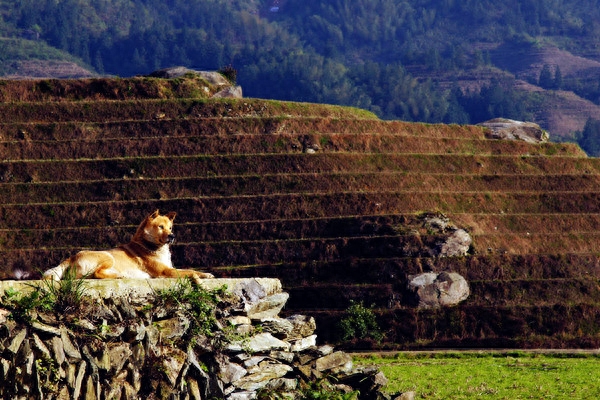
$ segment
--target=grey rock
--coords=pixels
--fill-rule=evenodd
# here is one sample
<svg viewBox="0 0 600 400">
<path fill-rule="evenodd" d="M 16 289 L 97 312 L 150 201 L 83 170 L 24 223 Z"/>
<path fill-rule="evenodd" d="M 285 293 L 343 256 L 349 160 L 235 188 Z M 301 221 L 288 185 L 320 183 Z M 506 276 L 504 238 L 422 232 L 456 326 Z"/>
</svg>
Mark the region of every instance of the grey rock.
<svg viewBox="0 0 600 400">
<path fill-rule="evenodd" d="M 269 357 L 274 358 L 272 359 L 278 360 L 282 362 L 290 364 L 293 362 L 295 355 L 294 353 L 286 351 L 273 351 L 269 353 Z"/>
<path fill-rule="evenodd" d="M 292 323 L 293 327 L 292 331 L 288 334 L 288 339 L 292 340 L 294 339 L 307 337 L 311 335 L 315 332 L 316 328 L 316 323 L 314 318 L 309 316 L 301 315 L 293 315 L 285 319 Z"/>
<path fill-rule="evenodd" d="M 203 400 L 200 390 L 198 382 L 194 379 L 190 378 L 189 377 L 187 381 L 188 393 L 189 395 L 192 400 Z"/>
<path fill-rule="evenodd" d="M 172 387 L 175 386 L 179 374 L 187 359 L 186 353 L 176 348 L 170 347 L 164 347 L 162 352 L 161 363 L 161 369 L 163 373 Z"/>
<path fill-rule="evenodd" d="M 102 348 L 95 352 L 98 356 L 93 355 L 89 347 L 86 345 L 83 346 L 82 351 L 84 357 L 88 361 L 93 372 L 97 372 L 99 370 L 107 371 L 110 370 L 110 357 L 109 353 L 106 349 L 106 344 L 102 342 Z"/>
<path fill-rule="evenodd" d="M 73 398 L 78 399 L 81 392 L 83 380 L 85 375 L 86 368 L 86 364 L 87 365 L 85 361 L 81 361 L 78 368 L 77 369 L 77 374 L 75 379 L 74 390 Z"/>
<path fill-rule="evenodd" d="M 317 335 L 311 335 L 311 336 L 293 341 L 291 344 L 291 349 L 289 349 L 293 352 L 300 352 L 310 348 L 316 346 L 316 341 Z"/>
<path fill-rule="evenodd" d="M 172 67 L 162 69 L 155 71 L 148 75 L 148 76 L 152 77 L 170 79 L 177 78 L 189 73 L 193 73 L 196 72 L 186 67 L 180 66 Z"/>
<path fill-rule="evenodd" d="M 497 118 L 477 124 L 490 129 L 486 133 L 486 137 L 493 139 L 516 140 L 522 140 L 531 143 L 543 143 L 549 141 L 549 134 L 545 131 L 537 124 L 530 122 L 525 122 L 502 118 Z"/>
<path fill-rule="evenodd" d="M 137 317 L 137 314 L 134 308 L 130 303 L 127 298 L 121 297 L 114 297 L 113 301 L 118 310 L 123 317 L 127 319 L 133 319 Z"/>
<path fill-rule="evenodd" d="M 265 289 L 255 278 L 251 280 L 245 280 L 237 285 L 233 290 L 233 294 L 239 297 L 245 303 L 253 303 L 267 296 L 267 293 Z"/>
<path fill-rule="evenodd" d="M 11 313 L 10 311 L 2 308 L 0 308 L 0 324 L 4 324 L 7 320 L 7 318 Z"/>
<path fill-rule="evenodd" d="M 227 350 L 232 351 L 242 351 L 246 350 L 252 353 L 269 352 L 267 351 L 278 350 L 289 351 L 290 347 L 290 344 L 275 337 L 269 333 L 262 333 L 252 337 L 246 341 L 234 341 L 227 346 Z"/>
<path fill-rule="evenodd" d="M 138 342 L 143 340 L 145 336 L 146 332 L 146 326 L 142 323 L 138 321 L 134 321 L 128 324 L 124 333 L 124 336 L 127 341 L 136 341 Z"/>
<path fill-rule="evenodd" d="M 212 97 L 217 98 L 234 98 L 239 99 L 243 98 L 243 94 L 241 86 L 232 86 L 221 90 L 213 95 Z"/>
<path fill-rule="evenodd" d="M 86 319 L 81 319 L 77 321 L 76 320 L 75 325 L 86 330 L 91 331 L 95 331 L 97 328 L 93 323 Z"/>
<path fill-rule="evenodd" d="M 74 346 L 69 337 L 69 332 L 66 327 L 61 325 L 60 330 L 60 336 L 63 343 L 63 348 L 66 355 L 70 358 L 76 360 L 81 360 L 82 358 L 80 351 Z"/>
<path fill-rule="evenodd" d="M 257 372 L 248 375 L 233 383 L 234 386 L 240 389 L 254 391 L 264 388 L 271 380 L 283 377 L 294 369 L 290 366 L 282 364 L 261 363 Z"/>
<path fill-rule="evenodd" d="M 252 323 L 251 319 L 245 316 L 239 315 L 237 316 L 233 316 L 226 319 L 227 323 L 233 326 L 244 325 L 248 325 Z"/>
<path fill-rule="evenodd" d="M 286 392 L 292 391 L 297 389 L 298 385 L 298 380 L 291 378 L 277 378 L 272 380 L 267 384 L 265 388 L 269 390 L 272 390 Z"/>
<path fill-rule="evenodd" d="M 111 379 L 110 384 L 107 389 L 108 389 L 106 393 L 103 397 L 107 399 L 118 399 L 122 398 L 122 393 L 124 389 L 124 384 L 127 377 L 127 371 L 121 371 L 115 375 L 113 379 Z"/>
<path fill-rule="evenodd" d="M 177 317 L 155 322 L 153 325 L 158 330 L 159 334 L 162 339 L 170 339 L 179 338 L 183 336 L 187 331 L 189 327 L 190 323 L 189 319 L 181 315 Z"/>
<path fill-rule="evenodd" d="M 245 311 L 247 312 L 247 316 L 253 320 L 259 320 L 276 317 L 280 312 L 286 303 L 289 297 L 289 293 L 278 293 L 261 299 L 256 302 L 247 305 Z"/>
<path fill-rule="evenodd" d="M 456 229 L 446 238 L 438 244 L 438 250 L 437 257 L 447 257 L 466 256 L 469 250 L 472 243 L 472 239 L 470 235 L 463 229 Z"/>
<path fill-rule="evenodd" d="M 324 346 L 320 346 L 316 349 L 316 353 L 322 356 L 328 355 L 334 352 L 334 347 L 330 345 L 322 345 Z"/>
<path fill-rule="evenodd" d="M 132 351 L 127 343 L 121 343 L 119 344 L 111 345 L 108 350 L 108 356 L 110 360 L 110 370 L 116 373 L 122 370 L 125 364 L 129 358 L 132 354 Z"/>
<path fill-rule="evenodd" d="M 246 369 L 237 364 L 229 362 L 224 362 L 226 363 L 221 364 L 218 376 L 225 384 L 229 384 L 238 380 L 245 376 L 247 373 Z"/>
<path fill-rule="evenodd" d="M 31 325 L 35 330 L 54 335 L 59 336 L 61 335 L 61 330 L 58 328 L 37 321 L 33 321 Z"/>
<path fill-rule="evenodd" d="M 438 308 L 444 306 L 453 306 L 467 299 L 470 293 L 469 285 L 465 279 L 459 274 L 446 272 L 438 273 L 430 272 L 409 277 L 408 289 L 413 295 L 412 302 L 420 308 Z"/>
<path fill-rule="evenodd" d="M 51 358 L 50 352 L 48 348 L 44 343 L 39 337 L 39 336 L 34 333 L 33 334 L 34 344 L 35 348 L 36 348 L 40 351 L 49 359 Z"/>
<path fill-rule="evenodd" d="M 414 400 L 416 397 L 416 392 L 412 391 L 408 391 L 400 394 L 393 398 L 393 400 Z"/>
<path fill-rule="evenodd" d="M 18 332 L 12 339 L 10 344 L 7 348 L 7 350 L 14 354 L 16 354 L 19 350 L 27 334 L 27 330 L 28 329 L 24 328 Z"/>
<path fill-rule="evenodd" d="M 2 369 L 2 376 L 5 381 L 7 378 L 11 368 L 12 364 L 11 362 L 3 358 L 1 358 L 0 361 L 0 366 Z"/>
<path fill-rule="evenodd" d="M 257 395 L 255 391 L 238 391 L 230 394 L 225 398 L 228 400 L 252 400 L 257 398 Z"/>
<path fill-rule="evenodd" d="M 52 351 L 53 358 L 56 362 L 59 370 L 59 375 L 62 379 L 66 377 L 66 372 L 64 368 L 63 369 L 63 364 L 66 360 L 66 356 L 64 352 L 62 341 L 59 337 L 52 337 L 50 343 L 50 347 Z"/>
<path fill-rule="evenodd" d="M 243 366 L 246 368 L 248 368 L 256 366 L 265 359 L 265 356 L 252 356 L 243 361 Z"/>
<path fill-rule="evenodd" d="M 295 327 L 289 320 L 277 317 L 272 317 L 270 318 L 262 319 L 258 321 L 259 326 L 261 326 L 264 332 L 268 332 L 281 339 L 286 339 Z"/>
<path fill-rule="evenodd" d="M 315 361 L 315 367 L 316 371 L 321 372 L 329 372 L 334 373 L 348 372 L 352 370 L 353 364 L 352 357 L 348 354 L 341 351 L 337 351 L 326 356 L 320 358 Z"/>
</svg>

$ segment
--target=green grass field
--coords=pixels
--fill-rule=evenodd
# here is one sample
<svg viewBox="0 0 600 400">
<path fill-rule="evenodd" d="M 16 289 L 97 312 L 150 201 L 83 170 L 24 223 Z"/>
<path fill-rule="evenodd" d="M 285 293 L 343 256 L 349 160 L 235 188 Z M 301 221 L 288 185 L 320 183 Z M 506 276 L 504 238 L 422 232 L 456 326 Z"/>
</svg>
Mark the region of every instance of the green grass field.
<svg viewBox="0 0 600 400">
<path fill-rule="evenodd" d="M 418 399 L 600 399 L 600 353 L 559 353 L 543 354 L 515 351 L 511 352 L 452 352 L 430 353 L 400 353 L 388 356 L 355 356 L 356 365 L 377 365 L 390 381 L 385 391 L 390 393 L 414 391 Z"/>
</svg>

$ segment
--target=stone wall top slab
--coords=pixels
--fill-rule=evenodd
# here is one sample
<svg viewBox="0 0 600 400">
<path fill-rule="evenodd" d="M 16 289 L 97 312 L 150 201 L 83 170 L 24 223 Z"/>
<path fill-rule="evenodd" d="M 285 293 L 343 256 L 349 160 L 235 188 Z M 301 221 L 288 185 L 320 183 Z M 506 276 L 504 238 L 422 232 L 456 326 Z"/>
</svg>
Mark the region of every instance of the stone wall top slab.
<svg viewBox="0 0 600 400">
<path fill-rule="evenodd" d="M 86 288 L 85 294 L 95 298 L 105 298 L 126 297 L 131 298 L 146 297 L 153 294 L 155 291 L 169 288 L 174 286 L 179 281 L 176 279 L 169 279 L 157 278 L 155 279 L 87 279 L 85 281 Z M 210 279 L 202 280 L 201 287 L 208 290 L 216 289 L 226 286 L 228 292 L 232 292 L 242 285 L 250 283 L 257 283 L 263 288 L 266 295 L 278 294 L 282 292 L 282 286 L 279 279 L 267 278 L 236 278 L 234 279 Z M 47 283 L 40 281 L 20 281 L 9 280 L 5 281 L 0 281 L 0 296 L 4 294 L 7 289 L 12 288 L 23 294 L 30 293 L 34 288 Z"/>
</svg>

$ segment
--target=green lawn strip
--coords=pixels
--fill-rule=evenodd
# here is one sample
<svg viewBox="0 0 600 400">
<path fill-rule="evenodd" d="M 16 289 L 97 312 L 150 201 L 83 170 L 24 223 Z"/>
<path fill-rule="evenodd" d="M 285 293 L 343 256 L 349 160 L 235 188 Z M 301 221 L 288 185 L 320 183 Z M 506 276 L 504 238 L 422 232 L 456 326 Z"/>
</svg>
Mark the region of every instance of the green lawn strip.
<svg viewBox="0 0 600 400">
<path fill-rule="evenodd" d="M 385 390 L 390 393 L 412 391 L 416 392 L 416 399 L 478 399 L 482 398 L 497 399 L 600 399 L 600 354 L 543 354 L 514 351 L 495 353 L 463 353 L 459 352 L 439 353 L 400 353 L 391 357 L 367 356 L 356 356 L 355 363 L 363 365 L 377 365 L 390 381 Z"/>
</svg>

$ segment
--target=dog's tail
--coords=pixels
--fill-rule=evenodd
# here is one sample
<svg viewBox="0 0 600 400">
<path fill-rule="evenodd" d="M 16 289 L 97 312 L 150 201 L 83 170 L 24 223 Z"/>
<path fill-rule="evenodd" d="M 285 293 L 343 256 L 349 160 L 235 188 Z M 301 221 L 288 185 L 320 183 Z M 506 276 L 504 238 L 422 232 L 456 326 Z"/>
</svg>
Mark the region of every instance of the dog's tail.
<svg viewBox="0 0 600 400">
<path fill-rule="evenodd" d="M 55 281 L 60 281 L 62 277 L 66 270 L 70 267 L 71 263 L 70 259 L 68 259 L 63 262 L 57 266 L 53 268 L 49 269 L 43 273 L 43 278 L 46 279 L 51 279 Z"/>
</svg>

